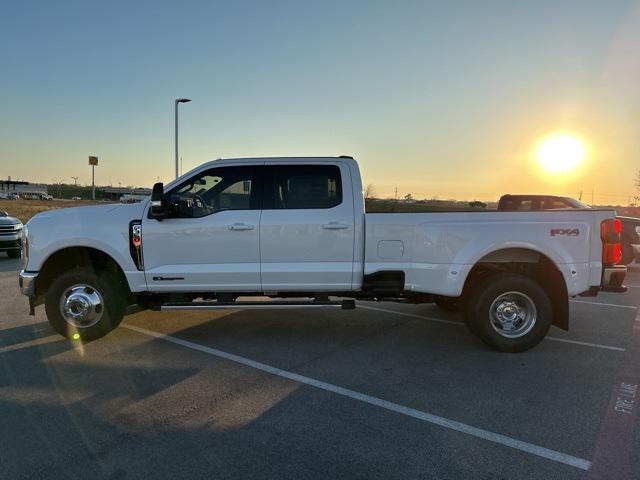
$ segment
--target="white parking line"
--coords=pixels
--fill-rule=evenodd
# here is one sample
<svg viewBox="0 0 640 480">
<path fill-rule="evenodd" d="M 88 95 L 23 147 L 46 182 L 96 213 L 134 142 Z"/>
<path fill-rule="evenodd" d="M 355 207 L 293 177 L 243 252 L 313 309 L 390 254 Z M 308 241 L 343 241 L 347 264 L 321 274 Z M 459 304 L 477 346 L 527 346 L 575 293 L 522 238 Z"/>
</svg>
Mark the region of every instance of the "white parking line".
<svg viewBox="0 0 640 480">
<path fill-rule="evenodd" d="M 434 322 L 450 324 L 460 326 L 465 324 L 461 322 L 448 320 L 408 313 L 374 307 L 366 306 L 358 304 L 357 308 L 376 311 L 425 320 Z M 567 343 L 589 347 L 610 350 L 624 352 L 626 348 L 620 347 L 600 344 L 585 342 L 550 336 L 546 336 L 544 340 L 549 340 Z M 587 304 L 592 302 L 583 302 Z"/>
<path fill-rule="evenodd" d="M 125 323 L 123 327 L 136 332 L 243 365 L 274 375 L 359 401 L 432 424 L 522 451 L 534 455 L 583 470 L 588 470 L 591 464 L 588 460 L 546 448 L 510 437 L 422 411 L 411 408 L 355 391 L 278 368 L 243 357 L 168 335 L 131 325 Z"/>
<path fill-rule="evenodd" d="M 609 303 L 595 302 L 579 300 L 575 300 L 571 299 L 570 302 L 572 303 L 576 303 L 594 305 L 612 307 L 616 307 L 620 308 L 636 310 L 638 307 L 634 306 L 615 304 Z"/>
<path fill-rule="evenodd" d="M 549 340 L 567 343 L 585 346 L 616 351 L 623 352 L 627 350 L 622 347 L 618 347 L 594 343 L 579 341 L 556 337 L 551 336 L 547 336 L 544 340 Z"/>
</svg>

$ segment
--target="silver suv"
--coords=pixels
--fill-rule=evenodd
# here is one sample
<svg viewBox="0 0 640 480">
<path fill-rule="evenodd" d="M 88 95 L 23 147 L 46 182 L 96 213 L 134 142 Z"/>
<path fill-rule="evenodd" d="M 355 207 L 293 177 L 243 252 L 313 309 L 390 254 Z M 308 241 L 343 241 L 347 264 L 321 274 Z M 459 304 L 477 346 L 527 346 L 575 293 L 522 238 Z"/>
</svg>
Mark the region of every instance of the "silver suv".
<svg viewBox="0 0 640 480">
<path fill-rule="evenodd" d="M 10 258 L 18 258 L 21 256 L 22 240 L 21 242 L 23 225 L 18 219 L 10 216 L 4 211 L 0 211 L 0 252 L 6 252 Z"/>
</svg>

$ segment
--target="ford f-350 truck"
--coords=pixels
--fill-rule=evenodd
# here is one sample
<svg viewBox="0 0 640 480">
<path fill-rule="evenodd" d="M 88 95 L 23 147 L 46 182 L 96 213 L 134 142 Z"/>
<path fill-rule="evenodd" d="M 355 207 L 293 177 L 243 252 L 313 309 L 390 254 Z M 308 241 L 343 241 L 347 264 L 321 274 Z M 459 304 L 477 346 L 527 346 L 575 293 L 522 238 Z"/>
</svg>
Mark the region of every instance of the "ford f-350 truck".
<svg viewBox="0 0 640 480">
<path fill-rule="evenodd" d="M 124 315 L 134 307 L 164 310 L 213 309 L 355 307 L 354 299 L 424 303 L 446 300 L 457 306 L 471 331 L 496 350 L 511 352 L 527 350 L 542 340 L 552 324 L 568 330 L 568 297 L 579 295 L 595 296 L 600 290 L 622 292 L 626 268 L 620 265 L 620 225 L 613 210 L 581 209 L 525 212 L 470 211 L 422 213 L 365 213 L 360 170 L 352 157 L 324 157 L 320 158 L 264 158 L 224 159 L 206 163 L 168 184 L 155 184 L 151 198 L 140 203 L 81 207 L 44 212 L 33 217 L 23 230 L 24 269 L 20 274 L 21 289 L 30 299 L 31 312 L 42 303 L 52 327 L 62 335 L 86 341 L 97 339 L 118 326 Z"/>
</svg>

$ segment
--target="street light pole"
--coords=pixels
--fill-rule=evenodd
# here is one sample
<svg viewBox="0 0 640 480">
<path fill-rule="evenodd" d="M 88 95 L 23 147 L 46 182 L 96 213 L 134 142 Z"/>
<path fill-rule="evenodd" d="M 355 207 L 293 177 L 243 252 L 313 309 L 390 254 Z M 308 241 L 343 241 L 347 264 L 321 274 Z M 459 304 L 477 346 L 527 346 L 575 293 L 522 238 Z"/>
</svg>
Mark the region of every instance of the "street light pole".
<svg viewBox="0 0 640 480">
<path fill-rule="evenodd" d="M 180 98 L 175 100 L 175 177 L 177 178 L 179 175 L 179 158 L 178 135 L 179 127 L 178 112 L 178 107 L 179 103 L 187 103 L 192 100 L 185 98 Z"/>
</svg>

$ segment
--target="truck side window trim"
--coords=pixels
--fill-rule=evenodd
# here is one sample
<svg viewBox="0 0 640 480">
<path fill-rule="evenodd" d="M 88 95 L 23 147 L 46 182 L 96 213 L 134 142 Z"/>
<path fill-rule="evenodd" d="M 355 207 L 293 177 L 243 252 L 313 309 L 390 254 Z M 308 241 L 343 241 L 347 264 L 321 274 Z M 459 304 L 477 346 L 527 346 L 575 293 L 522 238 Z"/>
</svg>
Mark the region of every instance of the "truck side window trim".
<svg viewBox="0 0 640 480">
<path fill-rule="evenodd" d="M 329 209 L 341 205 L 343 201 L 342 177 L 339 165 L 325 164 L 288 164 L 284 165 L 265 165 L 263 210 L 276 210 Z"/>
</svg>

